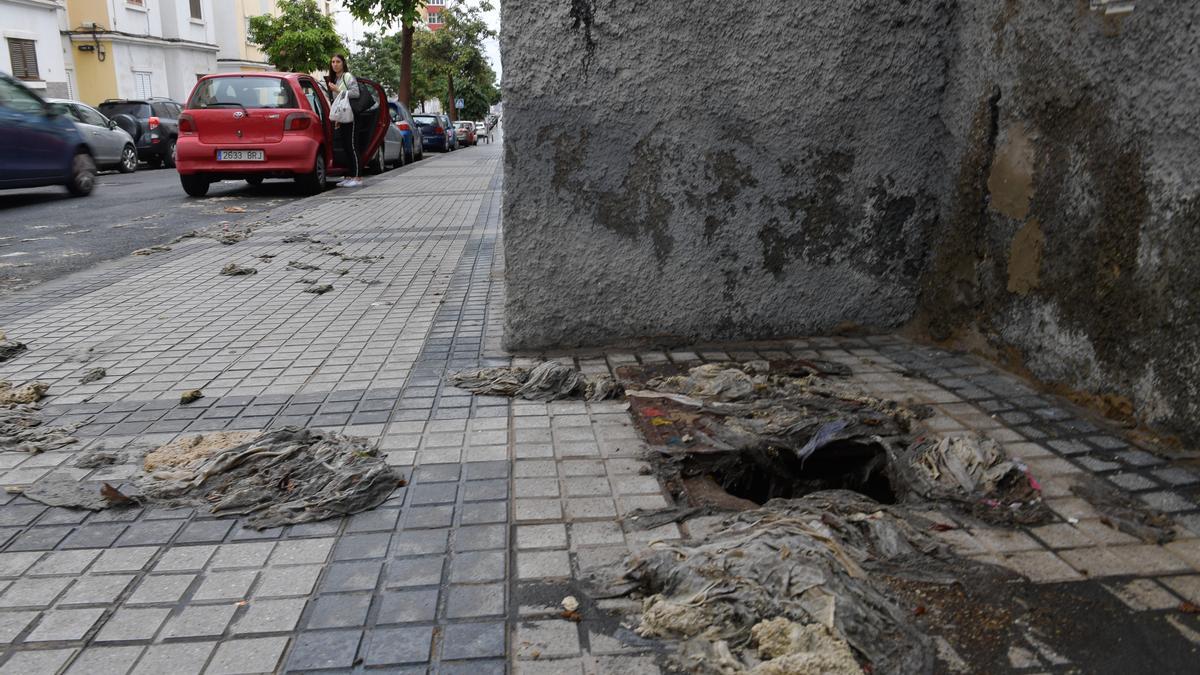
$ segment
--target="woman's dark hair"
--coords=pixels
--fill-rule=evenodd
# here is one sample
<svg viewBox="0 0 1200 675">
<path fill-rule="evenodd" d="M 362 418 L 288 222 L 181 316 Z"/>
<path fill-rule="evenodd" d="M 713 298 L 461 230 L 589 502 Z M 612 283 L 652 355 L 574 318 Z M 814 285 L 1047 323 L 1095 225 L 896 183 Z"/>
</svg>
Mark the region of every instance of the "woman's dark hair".
<svg viewBox="0 0 1200 675">
<path fill-rule="evenodd" d="M 337 73 L 334 72 L 332 65 L 332 61 L 335 57 L 342 61 L 344 69 L 343 70 L 344 73 L 349 73 L 350 71 L 348 61 L 345 55 L 340 53 L 331 56 L 331 63 L 329 72 L 331 77 L 336 77 Z"/>
</svg>

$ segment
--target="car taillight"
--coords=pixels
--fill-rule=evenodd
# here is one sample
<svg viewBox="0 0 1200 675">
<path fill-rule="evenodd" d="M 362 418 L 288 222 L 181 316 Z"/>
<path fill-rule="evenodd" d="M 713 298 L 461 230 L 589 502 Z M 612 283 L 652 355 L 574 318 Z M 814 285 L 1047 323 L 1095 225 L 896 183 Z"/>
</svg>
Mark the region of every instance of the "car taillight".
<svg viewBox="0 0 1200 675">
<path fill-rule="evenodd" d="M 149 129 L 156 129 L 160 126 L 160 122 L 159 118 L 155 116 L 151 116 L 148 121 Z"/>
<path fill-rule="evenodd" d="M 399 130 L 404 131 L 409 131 L 410 128 L 407 122 L 402 121 L 395 123 Z"/>
<path fill-rule="evenodd" d="M 180 115 L 178 122 L 179 126 L 179 132 L 182 134 L 188 134 L 196 132 L 194 119 L 189 115 L 187 113 Z"/>
<path fill-rule="evenodd" d="M 438 134 L 442 134 L 445 133 L 445 129 L 443 127 L 439 126 L 434 128 L 434 133 Z"/>
<path fill-rule="evenodd" d="M 304 113 L 291 113 L 285 118 L 284 127 L 284 131 L 299 131 L 308 129 L 312 123 L 311 117 Z"/>
</svg>

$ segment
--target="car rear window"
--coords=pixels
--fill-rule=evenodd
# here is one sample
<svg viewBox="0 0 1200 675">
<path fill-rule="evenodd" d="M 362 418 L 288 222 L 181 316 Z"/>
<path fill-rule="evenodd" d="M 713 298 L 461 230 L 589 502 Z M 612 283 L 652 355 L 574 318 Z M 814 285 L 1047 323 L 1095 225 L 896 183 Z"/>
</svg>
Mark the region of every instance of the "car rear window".
<svg viewBox="0 0 1200 675">
<path fill-rule="evenodd" d="M 142 119 L 150 117 L 150 105 L 147 103 L 125 102 L 106 102 L 100 104 L 99 110 L 108 117 L 111 118 L 121 114 L 126 114 L 138 119 Z"/>
<path fill-rule="evenodd" d="M 435 116 L 417 115 L 412 117 L 416 123 L 422 126 L 439 126 L 439 119 Z"/>
<path fill-rule="evenodd" d="M 272 77 L 239 77 L 221 77 L 205 80 L 198 84 L 188 103 L 187 108 L 237 107 L 254 108 L 298 108 L 292 89 L 283 79 Z"/>
</svg>

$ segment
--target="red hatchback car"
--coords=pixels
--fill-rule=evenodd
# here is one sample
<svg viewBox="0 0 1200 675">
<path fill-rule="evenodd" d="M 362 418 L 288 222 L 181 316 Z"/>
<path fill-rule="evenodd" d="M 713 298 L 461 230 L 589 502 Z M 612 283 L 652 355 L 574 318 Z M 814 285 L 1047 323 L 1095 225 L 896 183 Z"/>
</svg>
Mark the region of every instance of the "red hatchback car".
<svg viewBox="0 0 1200 675">
<path fill-rule="evenodd" d="M 184 190 L 193 197 L 204 197 L 213 181 L 240 179 L 256 185 L 268 178 L 291 178 L 312 194 L 326 189 L 328 177 L 345 174 L 345 149 L 336 141 L 329 115 L 330 102 L 322 83 L 307 74 L 283 73 L 210 74 L 197 82 L 180 117 L 176 165 Z M 382 143 L 390 121 L 387 105 L 379 105 L 358 117 L 360 141 L 365 148 L 360 165 L 366 167 Z M 387 101 L 380 85 L 360 77 L 357 82 L 373 90 L 376 102 Z"/>
</svg>

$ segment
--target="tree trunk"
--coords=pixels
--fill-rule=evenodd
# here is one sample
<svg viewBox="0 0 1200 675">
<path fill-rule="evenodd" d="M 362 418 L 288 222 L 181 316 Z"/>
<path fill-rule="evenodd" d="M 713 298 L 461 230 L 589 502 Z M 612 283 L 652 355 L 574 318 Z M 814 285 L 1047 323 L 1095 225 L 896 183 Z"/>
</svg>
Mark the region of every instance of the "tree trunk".
<svg viewBox="0 0 1200 675">
<path fill-rule="evenodd" d="M 457 121 L 457 109 L 455 105 L 456 100 L 455 95 L 453 73 L 447 74 L 448 80 L 448 94 L 449 98 L 448 107 L 448 112 L 449 118 L 452 123 Z"/>
<path fill-rule="evenodd" d="M 399 98 L 407 110 L 411 110 L 412 80 L 413 30 L 413 26 L 409 23 L 403 23 L 401 32 L 402 38 L 401 69 Z"/>
</svg>

